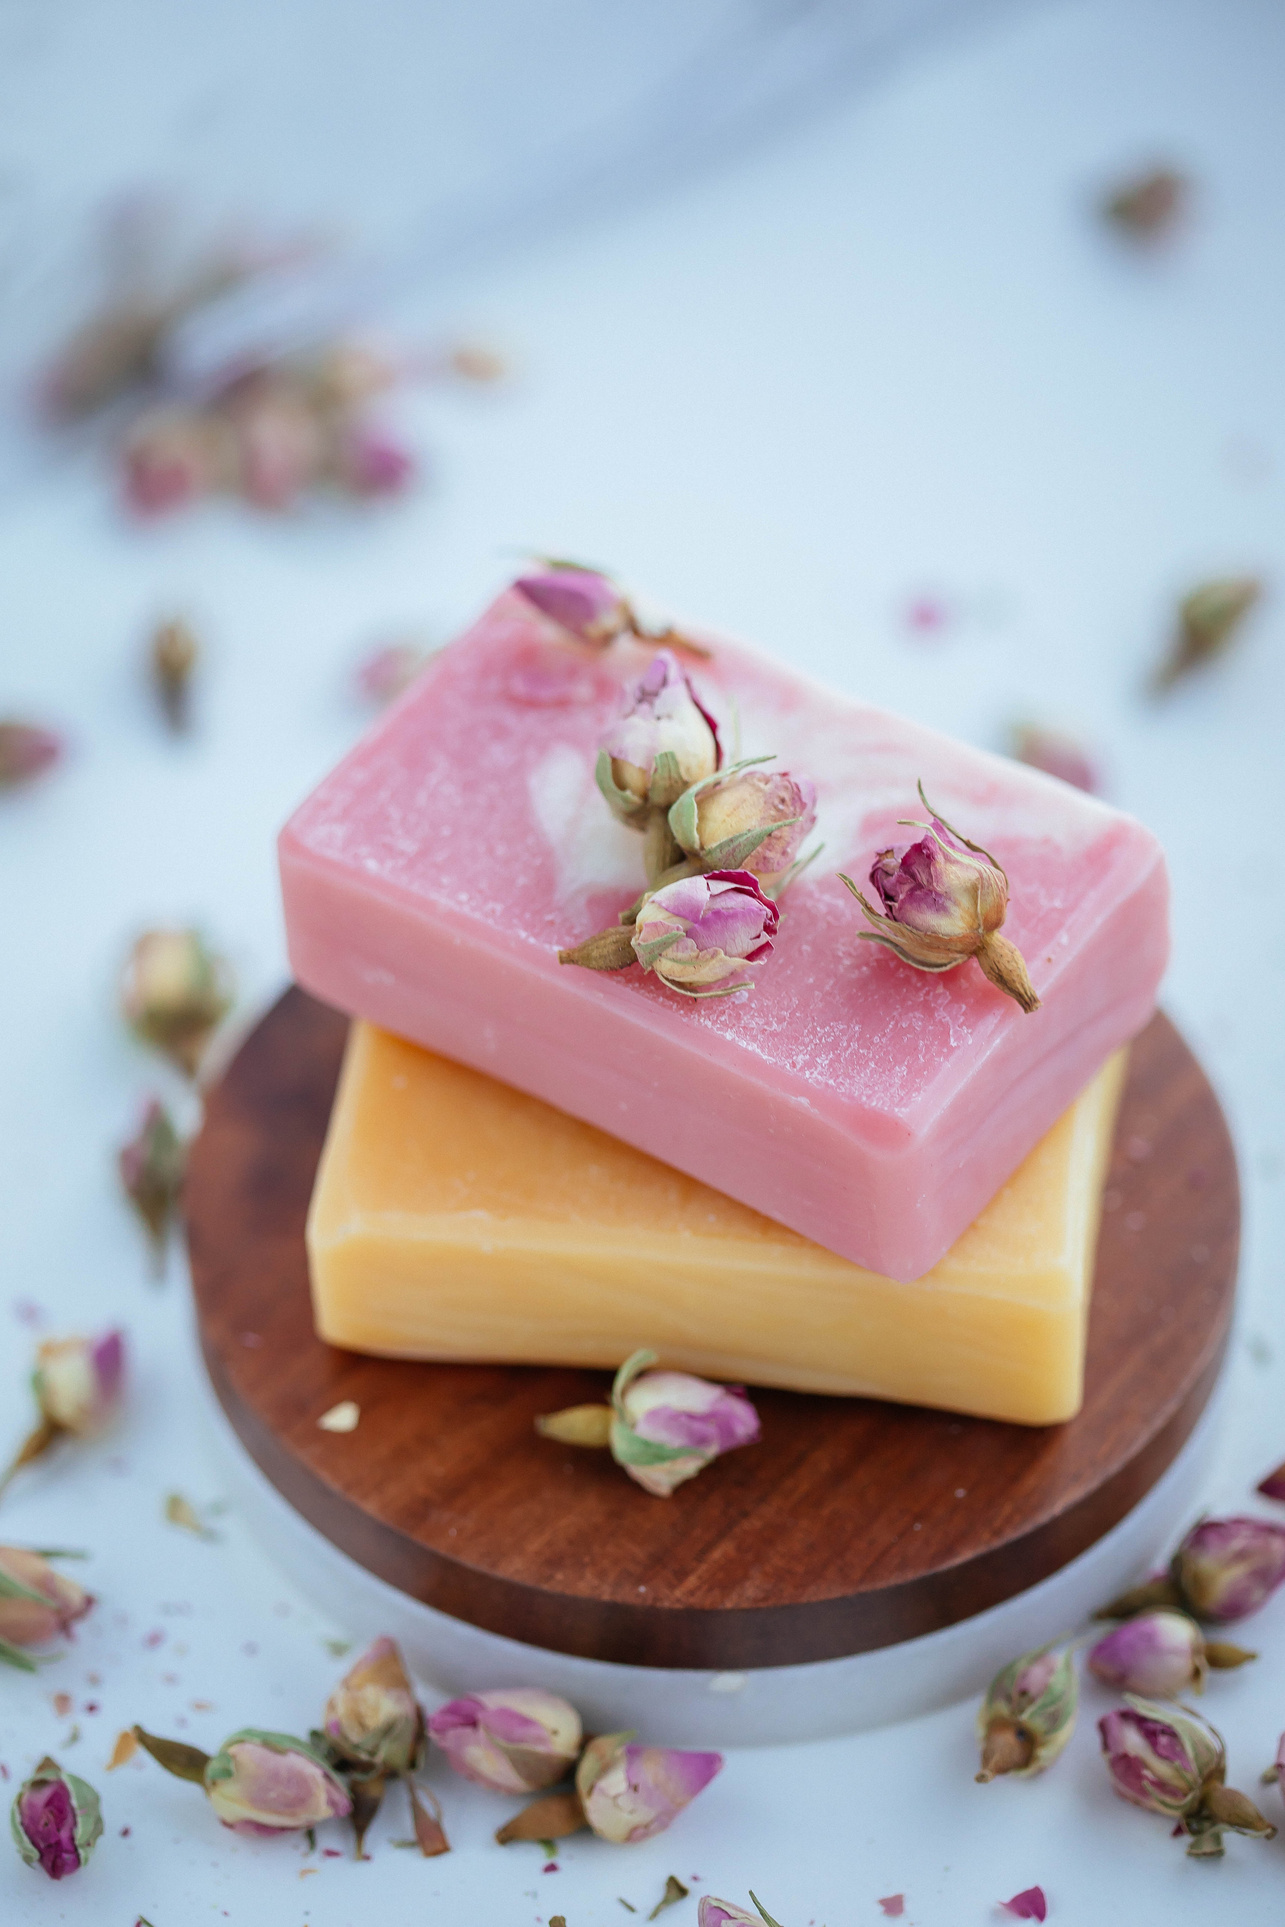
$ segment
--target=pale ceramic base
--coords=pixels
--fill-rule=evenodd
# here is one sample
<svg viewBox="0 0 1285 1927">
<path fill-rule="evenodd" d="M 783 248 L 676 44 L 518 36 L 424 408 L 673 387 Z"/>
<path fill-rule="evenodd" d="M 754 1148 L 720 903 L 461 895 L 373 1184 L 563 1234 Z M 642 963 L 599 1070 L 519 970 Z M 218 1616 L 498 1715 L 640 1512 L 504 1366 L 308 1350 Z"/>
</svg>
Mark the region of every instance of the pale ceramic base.
<svg viewBox="0 0 1285 1927">
<path fill-rule="evenodd" d="M 648 1668 L 593 1660 L 525 1645 L 445 1615 L 376 1578 L 328 1541 L 287 1503 L 253 1463 L 199 1372 L 210 1435 L 231 1497 L 267 1554 L 360 1643 L 388 1633 L 399 1642 L 414 1675 L 447 1697 L 464 1691 L 537 1683 L 574 1701 L 591 1732 L 636 1727 L 659 1743 L 702 1746 L 764 1745 L 810 1740 L 899 1722 L 982 1692 L 999 1665 L 1051 1638 L 1078 1630 L 1097 1606 L 1145 1573 L 1187 1521 L 1192 1495 L 1211 1456 L 1221 1400 L 1218 1389 L 1180 1454 L 1148 1495 L 1100 1541 L 1038 1585 L 970 1619 L 891 1647 L 832 1660 L 734 1673 Z"/>
</svg>

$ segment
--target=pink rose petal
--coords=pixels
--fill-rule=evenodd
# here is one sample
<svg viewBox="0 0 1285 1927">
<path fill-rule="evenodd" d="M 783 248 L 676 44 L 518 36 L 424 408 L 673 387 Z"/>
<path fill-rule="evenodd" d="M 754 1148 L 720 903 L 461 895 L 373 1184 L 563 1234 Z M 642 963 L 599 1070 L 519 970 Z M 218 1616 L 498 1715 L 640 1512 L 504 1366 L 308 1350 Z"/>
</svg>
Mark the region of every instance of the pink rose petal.
<svg viewBox="0 0 1285 1927">
<path fill-rule="evenodd" d="M 881 1908 L 885 1917 L 903 1917 L 905 1895 L 901 1893 L 879 1899 L 878 1904 Z"/>
<path fill-rule="evenodd" d="M 1035 1886 L 1017 1894 L 1011 1899 L 1001 1904 L 1004 1910 L 1015 1917 L 1043 1922 L 1047 1916 L 1047 1902 L 1042 1888 Z"/>
</svg>

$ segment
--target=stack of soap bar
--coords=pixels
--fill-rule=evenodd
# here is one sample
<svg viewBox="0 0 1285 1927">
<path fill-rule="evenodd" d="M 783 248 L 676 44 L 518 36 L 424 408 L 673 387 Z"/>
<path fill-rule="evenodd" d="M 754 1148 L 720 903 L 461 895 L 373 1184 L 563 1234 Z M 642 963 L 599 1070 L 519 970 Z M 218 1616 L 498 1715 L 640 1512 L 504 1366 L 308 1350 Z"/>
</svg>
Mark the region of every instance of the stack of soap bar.
<svg viewBox="0 0 1285 1927">
<path fill-rule="evenodd" d="M 400 1357 L 614 1367 L 642 1342 L 659 1349 L 667 1365 L 747 1382 L 825 1393 L 866 1394 L 1031 1424 L 1059 1422 L 1078 1410 L 1101 1188 L 1121 1081 L 1123 1054 L 1112 1058 L 949 1252 L 916 1284 L 899 1283 L 860 1268 L 589 1126 L 466 1068 L 363 1024 L 354 1024 L 309 1218 L 308 1241 L 317 1327 L 323 1339 L 352 1349 Z"/>
<path fill-rule="evenodd" d="M 593 782 L 596 744 L 652 652 L 622 641 L 598 653 L 558 632 L 511 591 L 448 650 L 305 802 L 282 833 L 280 851 L 290 955 L 298 981 L 325 1000 L 559 1107 L 862 1266 L 894 1279 L 917 1280 L 941 1259 L 1110 1056 L 1148 1021 L 1167 951 L 1165 866 L 1157 841 L 1136 821 L 1050 778 L 818 688 L 740 647 L 720 642 L 692 670 L 703 699 L 726 727 L 739 715 L 744 755 L 776 751 L 780 766 L 816 781 L 825 854 L 790 891 L 778 945 L 748 997 L 694 1003 L 633 968 L 611 975 L 558 965 L 557 951 L 612 921 L 642 884 L 640 838 L 612 819 Z M 971 964 L 926 976 L 860 937 L 864 919 L 834 872 L 864 877 L 877 850 L 914 839 L 897 819 L 922 817 L 917 778 L 939 810 L 1005 864 L 1012 889 L 1006 933 L 1023 951 L 1044 1008 L 1026 1016 Z"/>
</svg>

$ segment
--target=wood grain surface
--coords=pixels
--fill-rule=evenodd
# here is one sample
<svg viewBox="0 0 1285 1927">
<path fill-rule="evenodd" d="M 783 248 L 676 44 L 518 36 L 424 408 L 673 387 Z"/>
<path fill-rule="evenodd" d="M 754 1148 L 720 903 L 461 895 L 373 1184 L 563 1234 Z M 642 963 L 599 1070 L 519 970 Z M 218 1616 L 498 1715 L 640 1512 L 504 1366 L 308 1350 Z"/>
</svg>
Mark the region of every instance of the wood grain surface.
<svg viewBox="0 0 1285 1927">
<path fill-rule="evenodd" d="M 212 1091 L 189 1171 L 186 1208 L 199 1329 L 212 1384 L 242 1442 L 278 1491 L 333 1543 L 389 1583 L 449 1614 L 520 1641 L 589 1657 L 653 1666 L 734 1669 L 816 1660 L 878 1648 L 953 1623 L 1037 1582 L 1097 1540 L 1156 1482 L 1193 1427 L 1217 1376 L 1233 1299 L 1240 1208 L 1232 1146 L 1213 1092 L 1173 1025 L 1158 1015 L 1134 1046 L 1107 1187 L 1091 1320 L 1085 1410 L 1070 1424 L 1038 1430 L 872 1401 L 757 1391 L 762 1443 L 728 1455 L 665 1502 L 642 1493 L 608 1459 L 536 1438 L 535 1415 L 604 1395 L 609 1376 L 589 1371 L 390 1362 L 335 1350 L 313 1336 L 303 1227 L 347 1031 L 344 1017 L 293 988 L 263 1020 Z M 341 1398 L 358 1401 L 362 1421 L 351 1435 L 318 1430 L 317 1418 Z"/>
</svg>

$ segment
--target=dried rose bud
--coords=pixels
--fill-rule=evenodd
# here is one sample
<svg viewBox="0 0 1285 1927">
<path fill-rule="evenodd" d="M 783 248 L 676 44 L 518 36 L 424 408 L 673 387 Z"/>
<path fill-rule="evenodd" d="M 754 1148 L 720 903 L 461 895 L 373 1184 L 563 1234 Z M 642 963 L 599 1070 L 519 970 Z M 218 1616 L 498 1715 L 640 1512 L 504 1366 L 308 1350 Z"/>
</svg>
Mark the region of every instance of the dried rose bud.
<svg viewBox="0 0 1285 1927">
<path fill-rule="evenodd" d="M 32 1384 L 43 1418 L 56 1429 L 83 1438 L 95 1437 L 115 1420 L 123 1400 L 124 1336 L 118 1329 L 95 1338 L 75 1337 L 45 1341 L 39 1346 Z"/>
<path fill-rule="evenodd" d="M 757 1912 L 752 1914 L 726 1901 L 707 1895 L 701 1897 L 698 1909 L 697 1927 L 765 1927 L 779 1927 L 755 1896 L 751 1893 Z"/>
<path fill-rule="evenodd" d="M 1203 1520 L 1186 1536 L 1174 1560 L 1174 1576 L 1185 1600 L 1198 1618 L 1224 1623 L 1238 1620 L 1257 1610 L 1285 1579 L 1285 1528 L 1253 1517 L 1235 1517 L 1224 1520 Z"/>
<path fill-rule="evenodd" d="M 571 563 L 557 562 L 522 575 L 512 587 L 539 612 L 578 639 L 603 646 L 633 628 L 633 617 L 628 603 L 612 580 L 603 573 Z"/>
<path fill-rule="evenodd" d="M 55 1570 L 45 1555 L 27 1548 L 0 1546 L 0 1661 L 27 1671 L 36 1670 L 23 1649 L 45 1645 L 57 1638 L 69 1636 L 73 1625 L 90 1610 L 94 1599 L 75 1582 Z"/>
<path fill-rule="evenodd" d="M 276 374 L 258 374 L 238 385 L 220 405 L 235 437 L 235 489 L 255 506 L 270 511 L 285 511 L 321 479 L 327 463 L 326 433 L 318 414 L 296 382 Z"/>
<path fill-rule="evenodd" d="M 136 422 L 124 444 L 121 456 L 124 493 L 128 506 L 141 515 L 159 515 L 185 507 L 205 496 L 229 486 L 236 464 L 236 446 L 229 424 L 213 411 L 168 408 L 150 411 Z"/>
<path fill-rule="evenodd" d="M 1074 1729 L 1078 1705 L 1078 1686 L 1071 1650 L 1058 1654 L 1050 1645 L 1007 1664 L 993 1679 L 978 1715 L 977 1727 L 982 1763 L 975 1779 L 985 1783 L 1004 1773 L 1026 1778 L 1046 1770 L 1064 1749 Z"/>
<path fill-rule="evenodd" d="M 1208 1668 L 1231 1669 L 1258 1656 L 1222 1641 L 1207 1642 L 1199 1626 L 1182 1612 L 1155 1609 L 1128 1620 L 1097 1643 L 1086 1657 L 1089 1669 L 1107 1685 L 1153 1698 L 1173 1698 L 1190 1689 L 1201 1692 Z"/>
<path fill-rule="evenodd" d="M 46 1757 L 16 1794 L 11 1810 L 11 1828 L 19 1853 L 28 1866 L 40 1866 L 51 1879 L 58 1880 L 79 1870 L 86 1863 L 103 1830 L 98 1794 L 83 1779 L 65 1772 L 52 1758 Z"/>
<path fill-rule="evenodd" d="M 1032 724 L 1017 724 L 1012 729 L 1012 754 L 1017 760 L 1086 792 L 1093 793 L 1098 789 L 1098 776 L 1093 764 L 1084 749 L 1070 737 L 1057 731 Z"/>
<path fill-rule="evenodd" d="M 1116 1792 L 1131 1802 L 1178 1822 L 1178 1830 L 1190 1835 L 1189 1855 L 1213 1857 L 1223 1853 L 1222 1832 L 1228 1830 L 1270 1839 L 1276 1831 L 1244 1795 L 1225 1786 L 1226 1754 L 1220 1734 L 1190 1709 L 1165 1706 L 1128 1693 L 1124 1710 L 1113 1711 L 1098 1722 L 1102 1749 Z"/>
<path fill-rule="evenodd" d="M 381 1636 L 349 1671 L 328 1700 L 323 1719 L 324 1735 L 344 1760 L 402 1775 L 414 1769 L 421 1755 L 424 1737 L 424 1719 L 396 1642 Z"/>
<path fill-rule="evenodd" d="M 50 729 L 12 719 L 0 721 L 0 790 L 20 787 L 38 776 L 59 759 L 63 752 L 63 739 Z"/>
<path fill-rule="evenodd" d="M 668 810 L 688 787 L 716 773 L 721 757 L 717 727 L 711 714 L 702 706 L 689 679 L 669 649 L 659 651 L 632 692 L 626 713 L 609 727 L 602 740 L 595 773 L 598 785 L 616 816 L 643 828 L 648 809 Z"/>
<path fill-rule="evenodd" d="M 171 729 L 182 733 L 190 724 L 190 683 L 199 657 L 199 645 L 191 627 L 182 618 L 173 618 L 160 624 L 155 632 L 150 645 L 150 669 L 164 716 Z"/>
<path fill-rule="evenodd" d="M 724 1764 L 721 1754 L 649 1747 L 634 1744 L 631 1732 L 594 1738 L 586 1747 L 576 1771 L 576 1786 L 588 1824 L 600 1838 L 627 1845 L 651 1838 L 666 1829 L 688 1803 L 714 1778 Z"/>
<path fill-rule="evenodd" d="M 204 1767 L 204 1787 L 220 1822 L 238 1833 L 270 1836 L 285 1831 L 306 1829 L 331 1818 L 347 1817 L 352 1801 L 341 1780 L 307 1743 L 291 1736 L 246 1728 L 230 1737 Z"/>
<path fill-rule="evenodd" d="M 122 1009 L 126 1021 L 138 1037 L 160 1050 L 189 1076 L 194 1077 L 210 1035 L 231 1006 L 232 982 L 229 964 L 208 947 L 199 933 L 191 929 L 157 929 L 146 932 L 135 942 L 122 981 Z"/>
<path fill-rule="evenodd" d="M 405 641 L 385 644 L 378 648 L 359 665 L 355 678 L 358 693 L 364 700 L 382 705 L 392 701 L 403 693 L 417 677 L 427 661 L 429 652 L 417 642 Z"/>
<path fill-rule="evenodd" d="M 1184 209 L 1189 196 L 1190 183 L 1184 176 L 1167 167 L 1160 167 L 1126 182 L 1111 192 L 1103 202 L 1103 215 L 1123 232 L 1136 239 L 1152 240 L 1173 227 Z"/>
<path fill-rule="evenodd" d="M 511 1688 L 461 1696 L 438 1709 L 428 1720 L 428 1732 L 434 1743 L 442 1748 L 455 1772 L 475 1783 L 507 1794 L 547 1788 L 566 1776 L 580 1753 L 583 1735 L 579 1713 L 562 1697 L 537 1688 Z"/>
<path fill-rule="evenodd" d="M 164 1105 L 154 1098 L 149 1099 L 135 1137 L 120 1150 L 118 1162 L 122 1186 L 148 1232 L 158 1273 L 162 1269 L 169 1232 L 180 1202 L 188 1151 Z"/>
<path fill-rule="evenodd" d="M 795 779 L 786 772 L 769 773 L 742 764 L 690 786 L 669 810 L 669 826 L 677 843 L 686 854 L 712 869 L 744 869 L 760 877 L 766 889 L 781 885 L 796 860 L 801 845 L 816 823 L 816 790 L 810 779 Z"/>
<path fill-rule="evenodd" d="M 742 869 L 683 878 L 658 890 L 643 903 L 631 941 L 636 960 L 669 988 L 694 997 L 730 995 L 752 987 L 745 971 L 771 954 L 780 914 L 776 903 L 764 893 L 757 878 Z"/>
<path fill-rule="evenodd" d="M 618 1370 L 612 1392 L 613 1417 L 609 1440 L 614 1460 L 644 1489 L 655 1496 L 668 1497 L 679 1484 L 695 1476 L 721 1454 L 756 1441 L 761 1433 L 757 1412 L 742 1388 L 717 1384 L 683 1372 L 647 1370 L 656 1363 L 656 1353 L 640 1349 Z"/>
<path fill-rule="evenodd" d="M 999 933 L 1008 909 L 1008 878 L 1000 865 L 979 845 L 962 836 L 932 812 L 932 821 L 924 838 L 898 855 L 891 848 L 878 854 L 869 876 L 887 912 L 881 917 L 849 877 L 841 876 L 873 928 L 860 934 L 863 939 L 883 943 L 903 961 L 922 971 L 943 972 L 974 956 L 986 977 L 1029 1013 L 1041 1007 L 1019 950 Z M 920 799 L 931 812 L 920 784 Z"/>
<path fill-rule="evenodd" d="M 1212 579 L 1190 592 L 1179 605 L 1177 631 L 1168 657 L 1158 666 L 1151 683 L 1155 693 L 1164 691 L 1194 669 L 1222 655 L 1236 637 L 1246 616 L 1263 596 L 1263 584 L 1258 578 L 1246 577 Z"/>
</svg>

